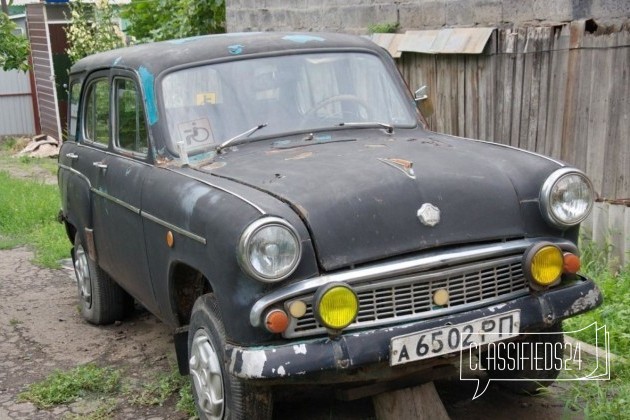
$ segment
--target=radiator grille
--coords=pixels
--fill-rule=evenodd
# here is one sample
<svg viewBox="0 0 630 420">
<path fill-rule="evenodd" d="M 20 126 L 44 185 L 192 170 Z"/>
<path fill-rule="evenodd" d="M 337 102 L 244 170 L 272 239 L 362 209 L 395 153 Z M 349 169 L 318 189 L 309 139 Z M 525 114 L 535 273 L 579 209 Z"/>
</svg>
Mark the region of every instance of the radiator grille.
<svg viewBox="0 0 630 420">
<path fill-rule="evenodd" d="M 359 298 L 359 313 L 354 323 L 345 330 L 354 329 L 431 317 L 472 307 L 482 306 L 494 302 L 502 301 L 527 292 L 528 286 L 523 274 L 520 255 L 506 258 L 461 266 L 444 270 L 411 274 L 396 278 L 375 280 L 365 284 L 352 284 Z M 299 298 L 307 303 L 307 313 L 299 319 L 293 319 L 284 335 L 288 338 L 311 335 L 325 332 L 313 316 L 312 304 L 313 294 Z M 434 306 L 432 298 L 434 293 L 441 289 L 447 289 L 450 301 L 444 306 Z"/>
</svg>

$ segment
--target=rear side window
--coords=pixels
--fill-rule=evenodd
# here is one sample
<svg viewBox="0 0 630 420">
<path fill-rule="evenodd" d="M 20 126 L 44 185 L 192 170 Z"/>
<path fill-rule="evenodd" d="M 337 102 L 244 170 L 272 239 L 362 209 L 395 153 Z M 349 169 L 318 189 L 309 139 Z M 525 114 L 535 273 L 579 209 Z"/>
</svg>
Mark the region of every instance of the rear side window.
<svg viewBox="0 0 630 420">
<path fill-rule="evenodd" d="M 70 86 L 70 95 L 69 120 L 68 135 L 68 139 L 75 142 L 75 138 L 77 130 L 77 123 L 79 108 L 79 101 L 81 84 L 80 81 L 73 81 Z"/>
<path fill-rule="evenodd" d="M 148 140 L 146 122 L 140 94 L 135 83 L 129 79 L 118 78 L 114 80 L 116 108 L 116 147 L 139 154 L 146 155 L 148 151 Z"/>
<path fill-rule="evenodd" d="M 84 131 L 86 140 L 107 146 L 109 139 L 109 125 L 108 123 L 110 111 L 109 84 L 107 79 L 97 79 L 90 84 L 86 95 L 86 99 L 84 121 Z"/>
</svg>

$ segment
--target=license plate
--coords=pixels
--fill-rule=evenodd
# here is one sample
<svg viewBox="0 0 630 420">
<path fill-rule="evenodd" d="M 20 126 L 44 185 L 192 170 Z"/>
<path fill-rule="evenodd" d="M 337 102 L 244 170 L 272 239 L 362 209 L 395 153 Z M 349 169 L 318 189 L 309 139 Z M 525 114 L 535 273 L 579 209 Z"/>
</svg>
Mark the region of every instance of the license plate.
<svg viewBox="0 0 630 420">
<path fill-rule="evenodd" d="M 518 335 L 520 324 L 520 310 L 513 311 L 490 316 L 459 324 L 436 328 L 392 338 L 390 342 L 390 365 L 398 365 L 438 356 L 470 348 L 475 345 L 479 346 L 488 343 L 504 340 Z"/>
</svg>

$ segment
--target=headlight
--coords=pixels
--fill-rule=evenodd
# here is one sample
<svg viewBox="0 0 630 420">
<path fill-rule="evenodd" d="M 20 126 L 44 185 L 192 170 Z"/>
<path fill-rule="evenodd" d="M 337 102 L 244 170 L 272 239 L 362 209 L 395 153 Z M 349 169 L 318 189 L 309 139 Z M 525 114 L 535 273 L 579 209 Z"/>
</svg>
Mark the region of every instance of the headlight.
<svg viewBox="0 0 630 420">
<path fill-rule="evenodd" d="M 250 224 L 242 234 L 239 246 L 239 260 L 243 269 L 253 277 L 265 282 L 273 282 L 281 280 L 289 276 L 297 267 L 301 254 L 301 245 L 296 231 L 290 224 L 282 219 L 274 217 L 266 217 Z"/>
<path fill-rule="evenodd" d="M 563 253 L 559 247 L 553 244 L 546 242 L 540 242 L 529 247 L 524 254 L 523 259 L 523 267 L 526 278 L 530 281 L 530 285 L 536 289 L 544 288 L 555 285 L 560 279 L 563 272 L 564 264 L 564 258 Z"/>
<path fill-rule="evenodd" d="M 546 220 L 551 224 L 561 228 L 565 228 L 579 224 L 589 215 L 593 205 L 593 188 L 589 179 L 581 172 L 575 169 L 563 168 L 552 173 L 545 182 L 541 190 L 540 200 L 542 213 Z"/>
</svg>

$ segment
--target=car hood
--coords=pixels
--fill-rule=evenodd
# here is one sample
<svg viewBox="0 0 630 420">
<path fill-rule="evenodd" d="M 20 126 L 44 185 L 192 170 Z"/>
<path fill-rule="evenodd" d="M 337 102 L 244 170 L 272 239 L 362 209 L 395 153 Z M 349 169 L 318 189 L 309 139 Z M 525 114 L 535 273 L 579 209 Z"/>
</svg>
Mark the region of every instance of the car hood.
<svg viewBox="0 0 630 420">
<path fill-rule="evenodd" d="M 521 201 L 536 201 L 541 183 L 559 164 L 548 159 L 508 148 L 418 130 L 390 136 L 379 130 L 362 129 L 317 136 L 310 140 L 301 138 L 243 145 L 216 158 L 214 162 L 202 170 L 264 191 L 289 204 L 303 219 L 312 236 L 319 262 L 325 271 L 438 246 L 527 236 L 521 210 Z M 433 220 L 427 209 L 429 204 L 439 210 L 439 221 Z M 425 218 L 424 223 L 418 213 L 425 203 Z"/>
</svg>

